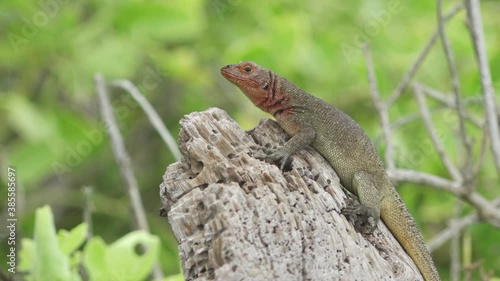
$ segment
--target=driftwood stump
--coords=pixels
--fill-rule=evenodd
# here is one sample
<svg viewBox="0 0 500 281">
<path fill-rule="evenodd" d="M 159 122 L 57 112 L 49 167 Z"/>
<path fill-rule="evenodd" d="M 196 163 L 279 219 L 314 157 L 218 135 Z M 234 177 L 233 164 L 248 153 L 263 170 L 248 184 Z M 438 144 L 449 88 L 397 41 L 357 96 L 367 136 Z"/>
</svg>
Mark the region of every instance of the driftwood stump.
<svg viewBox="0 0 500 281">
<path fill-rule="evenodd" d="M 178 242 L 185 280 L 419 280 L 423 280 L 417 268 L 381 221 L 373 234 L 364 236 L 354 230 L 353 226 L 340 212 L 348 200 L 334 171 L 326 160 L 312 148 L 304 150 L 293 156 L 293 161 L 288 170 L 282 171 L 275 165 L 256 159 L 253 155 L 262 155 L 266 149 L 276 149 L 289 138 L 276 122 L 268 119 L 261 121 L 255 129 L 246 133 L 222 110 L 213 108 L 200 113 L 196 112 L 188 115 L 180 122 L 182 127 L 179 138 L 183 160 L 168 167 L 160 188 L 160 195 L 170 224 Z"/>
</svg>

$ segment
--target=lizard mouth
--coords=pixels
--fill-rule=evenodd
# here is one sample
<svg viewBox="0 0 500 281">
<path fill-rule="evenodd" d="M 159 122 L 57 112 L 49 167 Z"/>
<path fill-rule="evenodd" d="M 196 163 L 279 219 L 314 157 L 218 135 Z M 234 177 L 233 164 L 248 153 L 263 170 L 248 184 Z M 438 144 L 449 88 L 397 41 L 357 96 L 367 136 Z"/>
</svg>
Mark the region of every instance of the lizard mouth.
<svg viewBox="0 0 500 281">
<path fill-rule="evenodd" d="M 243 77 L 240 75 L 235 74 L 233 73 L 229 70 L 225 68 L 222 68 L 221 70 L 221 74 L 232 83 L 237 85 L 243 83 L 247 84 L 251 84 L 254 87 L 259 87 L 258 82 L 250 78 Z"/>
</svg>

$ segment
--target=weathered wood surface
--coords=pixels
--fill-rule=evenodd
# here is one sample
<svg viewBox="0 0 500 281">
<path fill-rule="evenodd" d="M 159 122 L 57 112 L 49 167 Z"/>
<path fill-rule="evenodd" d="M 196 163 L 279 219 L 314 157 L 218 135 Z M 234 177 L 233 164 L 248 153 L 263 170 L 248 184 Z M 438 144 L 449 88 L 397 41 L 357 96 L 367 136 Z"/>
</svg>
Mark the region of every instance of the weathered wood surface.
<svg viewBox="0 0 500 281">
<path fill-rule="evenodd" d="M 339 212 L 346 204 L 347 197 L 340 186 L 338 177 L 324 158 L 311 148 L 300 152 L 293 156 L 292 169 L 283 172 L 275 165 L 254 158 L 253 155 L 262 155 L 265 149 L 275 149 L 286 141 L 287 136 L 274 121 L 265 119 L 252 132 L 246 133 L 222 110 L 214 108 L 200 113 L 196 112 L 188 115 L 181 121 L 180 146 L 184 159 L 168 167 L 159 191 L 171 226 L 179 245 L 179 251 L 186 280 L 385 280 L 422 280 L 418 270 L 382 222 L 372 235 L 364 236 L 356 232 L 351 223 Z"/>
</svg>

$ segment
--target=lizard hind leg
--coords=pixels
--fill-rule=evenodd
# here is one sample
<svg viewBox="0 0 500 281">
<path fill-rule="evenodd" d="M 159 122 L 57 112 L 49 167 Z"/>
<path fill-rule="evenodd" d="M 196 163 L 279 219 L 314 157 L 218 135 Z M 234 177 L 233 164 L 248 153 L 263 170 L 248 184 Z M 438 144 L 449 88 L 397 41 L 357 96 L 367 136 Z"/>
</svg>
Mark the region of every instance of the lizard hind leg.
<svg viewBox="0 0 500 281">
<path fill-rule="evenodd" d="M 354 174 L 352 181 L 352 188 L 350 189 L 354 194 L 358 196 L 359 202 L 352 200 L 352 203 L 347 207 L 342 210 L 342 213 L 354 220 L 354 225 L 357 231 L 362 233 L 369 234 L 375 230 L 380 217 L 380 209 L 381 193 L 379 185 L 378 187 L 377 177 L 370 173 L 363 171 L 359 171 Z"/>
</svg>

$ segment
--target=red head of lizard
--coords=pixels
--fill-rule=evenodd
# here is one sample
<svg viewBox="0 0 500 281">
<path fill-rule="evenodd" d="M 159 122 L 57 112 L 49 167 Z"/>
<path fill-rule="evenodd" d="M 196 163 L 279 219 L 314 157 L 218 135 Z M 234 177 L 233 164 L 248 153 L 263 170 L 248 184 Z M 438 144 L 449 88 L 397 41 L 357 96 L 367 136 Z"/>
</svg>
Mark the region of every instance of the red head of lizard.
<svg viewBox="0 0 500 281">
<path fill-rule="evenodd" d="M 232 83 L 239 87 L 242 92 L 258 107 L 264 111 L 274 115 L 278 112 L 282 112 L 288 110 L 288 95 L 282 92 L 282 88 L 281 81 L 287 81 L 282 78 L 281 79 L 274 73 L 261 67 L 253 62 L 244 62 L 234 65 L 227 65 L 221 69 L 221 74 Z"/>
</svg>

